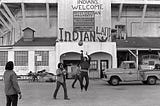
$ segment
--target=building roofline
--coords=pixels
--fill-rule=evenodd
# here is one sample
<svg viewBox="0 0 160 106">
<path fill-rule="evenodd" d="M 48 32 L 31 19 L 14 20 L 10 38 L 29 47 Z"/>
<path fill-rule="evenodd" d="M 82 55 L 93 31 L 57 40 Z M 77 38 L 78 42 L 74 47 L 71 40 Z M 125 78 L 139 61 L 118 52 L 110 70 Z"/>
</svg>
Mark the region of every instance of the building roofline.
<svg viewBox="0 0 160 106">
<path fill-rule="evenodd" d="M 159 5 L 160 3 L 160 1 L 154 0 L 149 0 L 151 1 L 145 0 L 111 0 L 111 3 L 114 4 L 122 4 L 120 3 L 125 4 L 150 4 Z M 58 3 L 58 0 L 1 0 L 2 3 Z"/>
<path fill-rule="evenodd" d="M 1 0 L 2 3 L 58 3 L 58 0 Z"/>
<path fill-rule="evenodd" d="M 39 46 L 43 47 L 50 46 L 55 46 L 56 45 L 56 41 L 57 37 L 51 37 L 47 38 L 43 37 L 39 38 L 40 37 L 34 37 L 34 40 L 32 41 L 24 41 L 23 38 L 22 38 L 16 42 L 13 46 L 16 47 L 20 46 L 18 47 L 22 46 L 20 47 L 24 46 L 28 46 L 29 48 L 29 46 L 33 47 L 34 45 L 34 47 Z"/>
<path fill-rule="evenodd" d="M 160 3 L 160 1 L 154 0 L 149 0 L 151 1 L 145 0 L 111 0 L 111 3 L 114 4 L 150 4 L 159 5 Z"/>
<path fill-rule="evenodd" d="M 128 49 L 131 50 L 139 50 L 144 51 L 142 50 L 146 51 L 144 50 L 151 50 L 149 49 L 154 50 L 158 50 L 159 52 L 160 48 L 117 48 L 118 51 L 128 51 Z"/>
</svg>

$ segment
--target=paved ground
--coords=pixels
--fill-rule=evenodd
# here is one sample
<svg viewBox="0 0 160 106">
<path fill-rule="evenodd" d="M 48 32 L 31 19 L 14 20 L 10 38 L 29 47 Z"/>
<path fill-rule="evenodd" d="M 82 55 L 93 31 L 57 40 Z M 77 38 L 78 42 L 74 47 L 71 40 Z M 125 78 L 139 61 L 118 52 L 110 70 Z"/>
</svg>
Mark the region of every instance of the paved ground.
<svg viewBox="0 0 160 106">
<path fill-rule="evenodd" d="M 152 86 L 148 85 L 143 85 L 139 82 L 132 83 L 126 84 L 127 83 L 122 84 L 119 86 L 111 86 L 100 80 L 95 79 L 97 80 L 90 80 L 89 90 L 87 92 L 85 91 L 81 92 L 79 87 L 79 83 L 76 83 L 76 88 L 74 89 L 71 88 L 71 84 L 73 80 L 67 80 L 68 94 L 71 99 L 72 100 L 66 101 L 68 100 L 63 100 L 63 89 L 61 89 L 58 93 L 58 99 L 56 100 L 52 99 L 52 95 L 55 88 L 55 83 L 29 83 L 26 81 L 19 81 L 20 86 L 22 91 L 23 97 L 19 102 L 18 106 L 160 106 L 160 82 L 156 85 Z M 3 81 L 0 81 L 0 106 L 5 106 L 5 98 L 3 88 Z"/>
</svg>

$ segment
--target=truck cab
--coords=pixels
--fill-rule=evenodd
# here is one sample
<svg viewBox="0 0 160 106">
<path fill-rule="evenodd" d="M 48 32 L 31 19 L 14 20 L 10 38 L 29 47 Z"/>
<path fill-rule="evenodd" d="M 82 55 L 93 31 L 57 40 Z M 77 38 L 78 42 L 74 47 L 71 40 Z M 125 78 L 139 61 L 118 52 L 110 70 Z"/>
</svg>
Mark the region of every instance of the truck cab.
<svg viewBox="0 0 160 106">
<path fill-rule="evenodd" d="M 118 70 L 122 71 L 122 75 L 121 76 L 124 81 L 134 81 L 139 80 L 139 74 L 138 76 L 139 71 L 138 73 L 138 68 L 136 67 L 136 63 L 133 61 L 123 61 L 121 64 L 119 69 Z"/>
</svg>

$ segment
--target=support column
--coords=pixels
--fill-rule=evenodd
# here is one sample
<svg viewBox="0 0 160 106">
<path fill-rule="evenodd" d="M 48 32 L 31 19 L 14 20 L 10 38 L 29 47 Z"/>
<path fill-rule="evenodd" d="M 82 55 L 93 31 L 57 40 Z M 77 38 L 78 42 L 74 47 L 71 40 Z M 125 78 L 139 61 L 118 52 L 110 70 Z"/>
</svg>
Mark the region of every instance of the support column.
<svg viewBox="0 0 160 106">
<path fill-rule="evenodd" d="M 33 51 L 29 51 L 28 60 L 28 64 L 29 62 L 28 67 L 29 71 L 35 72 L 35 52 Z"/>
<path fill-rule="evenodd" d="M 56 65 L 56 61 L 54 60 L 56 60 L 56 56 L 54 55 L 56 55 L 56 51 L 52 50 L 50 51 L 49 52 L 49 72 L 54 73 L 52 74 L 56 74 L 56 67 L 57 69 Z"/>
<path fill-rule="evenodd" d="M 112 64 L 111 68 L 117 68 L 117 54 L 116 43 L 114 47 L 114 44 L 112 48 L 113 48 L 112 52 L 113 50 L 112 59 Z"/>
<path fill-rule="evenodd" d="M 56 51 L 55 55 L 56 53 L 55 58 L 56 61 L 54 62 L 56 62 L 55 65 L 55 66 L 57 70 L 57 66 L 60 61 L 60 42 L 57 42 L 55 48 L 56 46 Z"/>
<path fill-rule="evenodd" d="M 14 63 L 14 51 L 13 50 L 9 50 L 8 53 L 8 61 L 13 61 Z"/>
<path fill-rule="evenodd" d="M 137 70 L 139 66 L 138 61 L 138 50 L 136 48 L 136 60 Z"/>
</svg>

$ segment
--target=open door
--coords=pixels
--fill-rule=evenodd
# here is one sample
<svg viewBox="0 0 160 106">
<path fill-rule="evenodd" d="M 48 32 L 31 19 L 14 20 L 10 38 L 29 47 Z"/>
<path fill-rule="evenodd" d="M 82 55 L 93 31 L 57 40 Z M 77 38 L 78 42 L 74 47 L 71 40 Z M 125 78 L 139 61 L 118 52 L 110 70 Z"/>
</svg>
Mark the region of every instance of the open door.
<svg viewBox="0 0 160 106">
<path fill-rule="evenodd" d="M 108 60 L 100 60 L 100 78 L 103 78 L 103 71 L 108 68 Z"/>
</svg>

